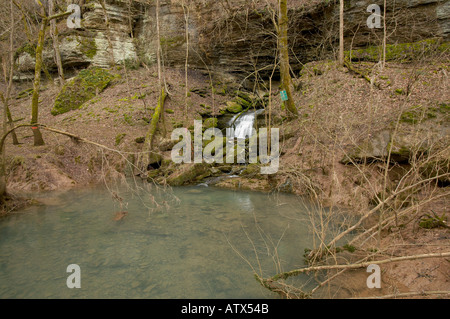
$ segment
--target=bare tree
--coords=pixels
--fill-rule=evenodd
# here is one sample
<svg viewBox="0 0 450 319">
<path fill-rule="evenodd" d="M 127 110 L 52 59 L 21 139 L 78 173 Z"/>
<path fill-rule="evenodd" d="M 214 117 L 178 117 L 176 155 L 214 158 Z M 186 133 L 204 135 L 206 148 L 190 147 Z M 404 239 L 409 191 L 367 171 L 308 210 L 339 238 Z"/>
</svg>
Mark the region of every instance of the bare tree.
<svg viewBox="0 0 450 319">
<path fill-rule="evenodd" d="M 293 100 L 291 88 L 292 86 L 292 80 L 290 74 L 289 54 L 288 39 L 288 17 L 287 0 L 279 0 L 279 7 L 278 30 L 278 42 L 280 54 L 280 69 L 282 86 L 286 93 L 288 99 L 285 104 L 288 111 L 294 115 L 298 115 L 297 109 Z"/>
<path fill-rule="evenodd" d="M 59 41 L 57 29 L 56 24 L 56 20 L 51 20 L 50 23 L 50 34 L 52 39 L 53 44 L 54 56 L 58 71 L 59 79 L 59 85 L 62 86 L 65 84 L 64 74 L 59 46 Z M 48 2 L 49 14 L 50 16 L 54 14 L 54 0 L 49 0 Z"/>
<path fill-rule="evenodd" d="M 156 20 L 157 42 L 157 57 L 158 79 L 158 86 L 160 94 L 158 99 L 158 103 L 152 116 L 149 129 L 147 132 L 142 153 L 138 161 L 138 168 L 142 171 L 140 172 L 145 172 L 152 157 L 153 153 L 152 153 L 154 137 L 155 137 L 160 119 L 164 121 L 163 117 L 164 115 L 164 106 L 167 95 L 167 91 L 165 85 L 165 81 L 163 82 L 161 55 L 160 18 L 159 20 L 160 1 L 156 0 Z"/>
<path fill-rule="evenodd" d="M 3 60 L 3 67 L 5 83 L 7 83 L 7 86 L 5 94 L 0 93 L 0 98 L 4 105 L 4 109 L 5 113 L 4 120 L 8 120 L 9 123 L 12 127 L 13 123 L 12 116 L 9 107 L 9 102 L 13 83 L 14 63 L 14 51 L 15 23 L 13 7 L 12 6 L 10 14 L 10 39 L 9 44 L 8 57 Z M 14 131 L 12 135 L 14 145 L 18 145 L 19 143 L 17 136 Z"/>
<path fill-rule="evenodd" d="M 72 12 L 67 12 L 53 15 L 48 17 L 45 12 L 45 6 L 40 2 L 38 2 L 41 8 L 41 16 L 42 20 L 38 36 L 38 42 L 36 48 L 35 76 L 33 84 L 33 91 L 31 109 L 32 114 L 31 121 L 32 125 L 38 123 L 38 114 L 39 94 L 41 78 L 41 73 L 43 66 L 43 59 L 42 55 L 45 37 L 46 30 L 48 26 L 49 22 L 55 19 L 69 15 Z M 41 133 L 38 126 L 32 126 L 32 129 L 34 137 L 34 146 L 39 146 L 45 144 Z"/>
<path fill-rule="evenodd" d="M 110 25 L 109 18 L 107 13 L 106 6 L 104 0 L 99 0 L 99 2 L 102 8 L 104 16 L 105 21 L 106 33 L 107 40 L 110 53 L 110 66 L 114 66 L 115 64 L 114 51 L 111 36 L 110 29 Z"/>
<path fill-rule="evenodd" d="M 340 0 L 339 22 L 340 25 L 339 30 L 339 65 L 342 66 L 344 65 L 344 0 Z"/>
<path fill-rule="evenodd" d="M 385 67 L 386 59 L 386 48 L 387 42 L 386 44 L 387 39 L 387 35 L 386 18 L 387 2 L 388 1 L 384 0 L 384 6 L 383 11 L 384 9 L 383 16 L 383 50 L 381 67 L 382 71 Z"/>
<path fill-rule="evenodd" d="M 6 100 L 2 94 L 3 105 L 4 105 L 3 109 L 3 113 L 2 132 L 5 136 L 7 129 L 7 109 L 8 105 L 7 103 L 9 96 L 10 89 L 11 89 L 13 64 L 14 61 L 12 49 L 13 48 L 14 30 L 14 21 L 13 4 L 12 0 L 10 0 L 10 7 L 11 26 L 10 35 L 10 49 L 9 56 L 12 63 L 10 66 L 10 73 L 11 77 L 8 86 L 6 96 Z M 4 198 L 6 195 L 6 156 L 4 147 L 2 147 L 0 151 L 1 151 L 0 165 L 0 203 L 4 202 Z"/>
<path fill-rule="evenodd" d="M 185 67 L 185 113 L 187 116 L 188 110 L 188 100 L 189 96 L 188 79 L 188 70 L 189 48 L 189 18 L 190 10 L 189 3 L 187 4 L 186 5 L 185 0 L 182 0 L 182 5 L 184 14 L 185 22 L 185 34 L 186 46 Z"/>
</svg>

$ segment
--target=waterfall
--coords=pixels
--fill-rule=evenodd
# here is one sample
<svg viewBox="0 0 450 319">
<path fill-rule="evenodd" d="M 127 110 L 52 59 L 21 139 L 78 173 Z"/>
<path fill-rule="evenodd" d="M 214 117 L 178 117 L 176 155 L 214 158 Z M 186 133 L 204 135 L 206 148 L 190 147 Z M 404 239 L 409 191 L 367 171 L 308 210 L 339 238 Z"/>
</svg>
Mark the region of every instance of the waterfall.
<svg viewBox="0 0 450 319">
<path fill-rule="evenodd" d="M 234 137 L 240 139 L 244 139 L 252 136 L 252 130 L 254 127 L 254 123 L 256 119 L 257 115 L 258 115 L 264 112 L 264 109 L 260 109 L 255 111 L 249 111 L 242 114 L 237 114 L 231 119 L 229 123 L 230 127 L 234 128 Z"/>
</svg>

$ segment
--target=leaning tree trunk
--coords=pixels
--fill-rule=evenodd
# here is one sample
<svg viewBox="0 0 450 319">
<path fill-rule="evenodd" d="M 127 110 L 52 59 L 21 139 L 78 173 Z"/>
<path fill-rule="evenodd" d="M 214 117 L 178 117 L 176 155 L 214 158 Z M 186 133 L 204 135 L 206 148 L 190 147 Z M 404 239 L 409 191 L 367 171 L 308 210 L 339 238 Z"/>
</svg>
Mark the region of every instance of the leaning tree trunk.
<svg viewBox="0 0 450 319">
<path fill-rule="evenodd" d="M 292 84 L 290 73 L 289 55 L 288 40 L 288 19 L 287 0 L 279 0 L 279 9 L 278 30 L 279 32 L 278 37 L 280 56 L 280 70 L 281 76 L 282 88 L 286 91 L 288 99 L 285 103 L 287 110 L 294 115 L 298 115 L 298 112 L 293 100 L 291 88 Z"/>
<path fill-rule="evenodd" d="M 139 170 L 139 175 L 144 176 L 148 169 L 149 164 L 154 156 L 152 151 L 154 138 L 157 132 L 159 122 L 163 112 L 164 112 L 164 105 L 166 97 L 167 96 L 164 88 L 161 88 L 161 91 L 157 106 L 151 120 L 149 129 L 146 135 L 144 145 L 140 156 L 137 161 L 137 166 Z"/>
</svg>

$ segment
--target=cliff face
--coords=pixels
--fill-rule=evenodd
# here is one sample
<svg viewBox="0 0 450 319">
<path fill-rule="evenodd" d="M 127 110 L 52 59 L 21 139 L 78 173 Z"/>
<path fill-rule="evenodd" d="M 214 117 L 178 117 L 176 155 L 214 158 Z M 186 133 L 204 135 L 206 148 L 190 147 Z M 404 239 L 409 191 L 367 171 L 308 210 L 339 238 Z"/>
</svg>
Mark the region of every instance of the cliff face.
<svg viewBox="0 0 450 319">
<path fill-rule="evenodd" d="M 166 65 L 178 67 L 184 66 L 186 54 L 185 26 L 187 21 L 189 33 L 189 67 L 241 77 L 255 77 L 255 70 L 259 70 L 259 75 L 265 77 L 273 71 L 271 65 L 276 55 L 276 39 L 272 12 L 255 1 L 248 6 L 239 1 L 228 1 L 200 0 L 190 1 L 189 11 L 180 5 L 181 1 L 161 0 L 160 21 L 163 58 Z M 98 1 L 86 0 L 82 6 L 82 29 L 68 29 L 64 20 L 58 24 L 62 59 L 65 68 L 91 65 L 103 67 L 110 66 L 111 52 L 108 37 L 111 42 L 115 63 L 132 63 L 137 59 L 149 63 L 155 62 L 157 42 L 155 2 L 142 0 L 105 0 L 109 29 L 105 25 L 105 13 Z M 295 72 L 300 70 L 303 63 L 326 56 L 333 56 L 338 40 L 338 7 L 329 1 L 311 1 L 302 6 L 291 0 L 289 36 L 292 68 Z M 448 41 L 450 30 L 450 2 L 437 0 L 397 0 L 387 8 L 388 43 L 412 42 L 433 37 L 440 37 Z M 346 1 L 345 14 L 345 26 L 346 48 L 357 48 L 381 43 L 382 29 L 369 29 L 366 24 L 368 16 L 367 7 L 374 2 L 382 5 L 383 1 L 363 0 L 359 1 Z M 19 58 L 20 69 L 23 73 L 32 70 L 33 58 L 24 51 Z M 50 44 L 43 54 L 48 69 L 56 69 Z"/>
</svg>

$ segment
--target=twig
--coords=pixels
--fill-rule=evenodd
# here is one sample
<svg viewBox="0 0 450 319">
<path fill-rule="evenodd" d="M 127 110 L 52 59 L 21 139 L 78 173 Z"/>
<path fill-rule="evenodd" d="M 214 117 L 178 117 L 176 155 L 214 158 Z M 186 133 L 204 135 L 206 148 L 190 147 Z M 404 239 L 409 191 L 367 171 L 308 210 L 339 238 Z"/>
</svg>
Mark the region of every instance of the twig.
<svg viewBox="0 0 450 319">
<path fill-rule="evenodd" d="M 405 297 L 420 296 L 435 295 L 439 295 L 450 294 L 450 291 L 424 291 L 422 292 L 414 292 L 402 293 L 386 295 L 381 296 L 369 297 L 360 297 L 350 298 L 353 299 L 381 299 L 400 298 Z"/>
<path fill-rule="evenodd" d="M 314 271 L 328 270 L 339 269 L 353 269 L 364 268 L 372 264 L 377 264 L 377 265 L 408 260 L 412 260 L 429 258 L 446 257 L 450 257 L 450 252 L 443 252 L 445 253 L 424 254 L 391 258 L 386 259 L 377 261 L 371 261 L 354 264 L 338 265 L 329 265 L 308 267 L 294 270 L 287 272 L 281 273 L 274 276 L 269 279 L 265 279 L 264 281 L 268 280 L 272 282 L 281 279 L 286 279 L 293 276 L 296 276 L 302 273 Z"/>
</svg>

